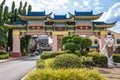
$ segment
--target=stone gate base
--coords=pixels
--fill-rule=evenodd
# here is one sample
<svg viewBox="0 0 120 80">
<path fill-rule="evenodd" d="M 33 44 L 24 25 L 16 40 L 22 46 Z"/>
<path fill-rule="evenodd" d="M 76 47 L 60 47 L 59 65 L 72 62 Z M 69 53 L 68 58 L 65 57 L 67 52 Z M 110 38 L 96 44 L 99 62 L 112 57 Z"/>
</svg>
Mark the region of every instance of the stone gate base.
<svg viewBox="0 0 120 80">
<path fill-rule="evenodd" d="M 13 52 L 9 55 L 13 58 L 18 58 L 22 56 L 23 55 L 19 52 Z"/>
</svg>

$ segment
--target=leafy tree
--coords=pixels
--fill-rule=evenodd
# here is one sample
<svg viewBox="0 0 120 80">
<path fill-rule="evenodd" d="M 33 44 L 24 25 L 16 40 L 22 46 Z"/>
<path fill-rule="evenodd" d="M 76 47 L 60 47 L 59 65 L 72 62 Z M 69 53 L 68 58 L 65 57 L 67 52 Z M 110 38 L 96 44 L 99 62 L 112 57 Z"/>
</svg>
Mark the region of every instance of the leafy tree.
<svg viewBox="0 0 120 80">
<path fill-rule="evenodd" d="M 17 8 L 15 8 L 14 17 L 14 21 L 15 23 L 18 19 L 18 14 L 17 16 L 18 12 Z"/>
<path fill-rule="evenodd" d="M 15 9 L 15 2 L 13 1 L 12 3 L 11 12 L 14 13 Z"/>
<path fill-rule="evenodd" d="M 22 50 L 28 51 L 28 48 L 29 42 L 31 38 L 31 36 L 29 35 L 27 35 L 21 39 L 21 50 L 22 54 L 24 51 Z"/>
<path fill-rule="evenodd" d="M 24 7 L 22 1 L 20 1 L 20 3 L 19 8 L 15 8 L 15 2 L 13 0 L 11 10 L 9 14 L 10 21 L 11 25 L 13 22 L 17 22 L 21 21 L 18 16 L 18 14 L 26 14 L 27 8 L 26 10 L 27 6 L 27 2 L 25 2 Z M 10 46 L 11 48 L 12 51 L 12 42 L 13 42 L 12 35 L 13 30 L 11 29 L 9 29 L 8 36 L 8 46 Z M 24 44 L 24 42 L 28 39 L 25 38 L 21 40 L 21 43 Z M 21 45 L 22 48 L 23 46 L 23 48 L 20 49 L 25 49 L 24 48 L 24 45 Z M 31 9 L 33 8 L 31 7 L 30 5 Z M 24 50 L 22 50 L 22 51 L 23 51 Z"/>
<path fill-rule="evenodd" d="M 74 37 L 79 37 L 79 35 L 72 35 L 72 39 Z"/>
<path fill-rule="evenodd" d="M 80 46 L 82 38 L 81 39 L 78 35 L 75 35 L 71 36 L 64 36 L 62 39 L 63 44 L 65 45 L 65 49 L 68 50 L 69 50 L 74 53 L 75 53 L 75 51 L 80 49 Z"/>
<path fill-rule="evenodd" d="M 68 38 L 67 43 L 73 43 L 73 39 L 69 39 Z"/>
<path fill-rule="evenodd" d="M 9 13 L 8 10 L 8 6 L 5 6 L 3 16 L 3 22 L 8 22 L 8 17 Z"/>
<path fill-rule="evenodd" d="M 3 20 L 2 16 L 3 12 L 3 8 L 6 0 L 3 0 L 1 4 L 0 5 L 0 24 L 1 26 L 3 22 L 2 18 Z"/>
<path fill-rule="evenodd" d="M 9 14 L 10 21 L 11 25 L 14 21 L 15 23 L 16 18 L 15 20 L 16 17 L 15 12 L 15 2 L 13 0 L 12 4 L 11 11 Z M 9 29 L 8 34 L 8 46 L 10 47 L 10 51 L 12 51 L 13 39 L 12 32 L 14 31 L 11 29 Z"/>
<path fill-rule="evenodd" d="M 22 6 L 22 2 L 21 0 L 20 5 L 18 9 L 16 8 L 15 7 L 15 3 L 13 0 L 12 4 L 11 9 L 9 12 L 9 7 L 8 6 L 4 6 L 6 1 L 7 0 L 3 0 L 0 5 L 0 45 L 4 46 L 4 45 L 8 44 L 7 45 L 11 47 L 11 51 L 12 49 L 12 29 L 6 29 L 8 28 L 4 27 L 4 23 L 7 23 L 8 22 L 12 24 L 13 22 L 20 21 L 19 17 L 18 19 L 18 14 L 22 14 L 21 13 L 25 14 L 28 9 L 31 10 L 32 10 L 32 6 L 30 4 L 29 7 L 30 8 L 26 9 L 27 5 L 27 2 L 25 2 L 24 6 Z M 7 33 L 8 31 L 8 35 L 7 37 Z"/>
<path fill-rule="evenodd" d="M 20 5 L 18 9 L 18 13 L 21 14 L 22 14 L 22 1 L 20 1 Z"/>
<path fill-rule="evenodd" d="M 66 50 L 69 50 L 74 53 L 76 50 L 81 50 L 81 54 L 82 52 L 84 56 L 85 54 L 86 56 L 87 52 L 84 52 L 83 49 L 85 49 L 89 48 L 92 44 L 92 43 L 91 39 L 87 38 L 82 38 L 78 35 L 74 35 L 70 36 L 64 36 L 62 39 L 62 43 L 65 47 Z"/>
<path fill-rule="evenodd" d="M 89 48 L 92 44 L 92 40 L 88 38 L 83 38 L 82 40 L 81 47 L 80 51 L 83 56 L 86 56 L 88 53 L 87 49 L 89 49 Z M 87 50 L 84 50 L 85 49 Z"/>
<path fill-rule="evenodd" d="M 64 36 L 62 39 L 62 44 L 65 45 L 63 44 L 67 43 L 68 38 L 69 39 L 73 39 L 72 38 L 71 36 Z"/>
<path fill-rule="evenodd" d="M 75 53 L 75 51 L 80 49 L 80 46 L 78 44 L 72 43 L 66 43 L 65 45 L 65 49 L 68 50 L 69 50 L 73 53 Z"/>
<path fill-rule="evenodd" d="M 8 9 L 6 6 L 4 9 L 4 5 L 6 0 L 3 0 L 1 4 L 0 5 L 0 46 L 5 46 L 6 40 L 6 29 L 3 24 L 5 20 L 5 11 L 9 10 Z M 7 13 L 7 12 L 6 11 L 6 13 Z"/>
<path fill-rule="evenodd" d="M 22 14 L 26 14 L 26 11 L 27 3 L 26 1 L 23 7 Z"/>
<path fill-rule="evenodd" d="M 31 12 L 32 8 L 32 6 L 30 4 L 28 7 L 28 12 Z"/>
<path fill-rule="evenodd" d="M 88 38 L 83 38 L 82 40 L 81 47 L 82 49 L 87 48 L 89 48 L 92 44 L 92 40 Z"/>
<path fill-rule="evenodd" d="M 73 37 L 73 42 L 76 44 L 81 44 L 82 40 L 82 38 L 78 36 L 74 36 L 76 37 Z"/>
</svg>

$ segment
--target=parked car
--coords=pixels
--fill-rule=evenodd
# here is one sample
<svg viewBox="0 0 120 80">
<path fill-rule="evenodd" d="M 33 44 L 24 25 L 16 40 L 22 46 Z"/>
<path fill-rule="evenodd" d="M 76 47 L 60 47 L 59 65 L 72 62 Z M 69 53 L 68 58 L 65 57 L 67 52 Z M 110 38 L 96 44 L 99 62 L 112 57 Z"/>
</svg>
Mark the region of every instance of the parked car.
<svg viewBox="0 0 120 80">
<path fill-rule="evenodd" d="M 39 55 L 39 52 L 37 51 L 34 52 L 35 55 Z"/>
<path fill-rule="evenodd" d="M 30 52 L 30 56 L 35 56 L 37 55 L 33 52 Z"/>
</svg>

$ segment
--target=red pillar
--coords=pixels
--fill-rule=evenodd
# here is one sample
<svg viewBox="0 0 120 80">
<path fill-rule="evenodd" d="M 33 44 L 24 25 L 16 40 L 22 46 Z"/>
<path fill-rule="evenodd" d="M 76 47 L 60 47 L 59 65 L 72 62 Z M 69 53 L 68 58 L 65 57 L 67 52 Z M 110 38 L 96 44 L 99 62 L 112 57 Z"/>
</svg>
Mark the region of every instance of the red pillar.
<svg viewBox="0 0 120 80">
<path fill-rule="evenodd" d="M 13 51 L 11 53 L 11 57 L 15 58 L 16 57 L 21 57 L 20 46 L 20 38 L 19 34 L 20 36 L 19 30 L 13 30 Z"/>
</svg>

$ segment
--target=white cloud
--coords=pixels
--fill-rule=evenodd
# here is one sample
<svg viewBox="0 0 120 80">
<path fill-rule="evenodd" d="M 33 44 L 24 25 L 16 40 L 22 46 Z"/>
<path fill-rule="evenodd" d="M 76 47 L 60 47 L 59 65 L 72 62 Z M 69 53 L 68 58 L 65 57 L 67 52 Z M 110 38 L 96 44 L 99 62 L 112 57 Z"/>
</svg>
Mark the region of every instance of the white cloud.
<svg viewBox="0 0 120 80">
<path fill-rule="evenodd" d="M 74 8 L 75 7 L 79 6 L 79 4 L 76 0 L 73 4 Z"/>
<path fill-rule="evenodd" d="M 98 0 L 82 0 L 83 2 L 82 3 L 80 2 L 82 4 L 79 4 L 83 6 L 83 10 L 87 11 L 94 10 L 95 10 L 96 13 L 102 12 L 100 11 L 104 8 L 99 5 L 100 3 L 100 1 Z"/>
<path fill-rule="evenodd" d="M 120 22 L 117 22 L 115 26 L 107 30 L 109 30 L 120 34 Z"/>
<path fill-rule="evenodd" d="M 32 5 L 32 11 L 38 11 L 39 9 L 39 11 L 43 9 L 45 6 L 43 4 L 37 3 L 32 0 L 28 0 L 28 3 Z"/>
<path fill-rule="evenodd" d="M 104 7 L 99 7 L 99 6 L 95 8 L 95 11 L 98 13 L 100 13 L 103 8 Z"/>
<path fill-rule="evenodd" d="M 45 7 L 44 8 L 48 10 L 56 10 L 64 8 L 65 9 L 68 7 L 64 6 L 69 3 L 69 0 L 63 0 L 65 1 L 57 0 L 50 0 L 52 1 L 48 0 L 41 0 L 40 2 L 40 6 L 42 3 Z"/>
<path fill-rule="evenodd" d="M 93 6 L 94 5 L 99 5 L 100 1 L 99 3 L 99 0 L 93 0 L 94 2 Z"/>
<path fill-rule="evenodd" d="M 96 7 L 98 7 L 98 5 L 93 5 L 95 4 L 99 4 L 99 0 L 22 0 L 23 3 L 26 1 L 29 2 L 27 3 L 32 5 L 32 11 L 44 11 L 44 9 L 47 13 L 51 12 L 59 14 L 63 13 L 62 14 L 64 13 L 71 12 L 75 10 L 84 11 L 88 11 L 95 10 Z M 10 8 L 12 4 L 12 1 L 15 1 L 16 7 L 19 7 L 19 3 L 21 0 L 6 0 L 6 6 L 7 4 Z M 100 12 L 100 8 L 95 11 L 96 12 Z M 0 0 L 1 3 L 3 1 L 1 0 Z"/>
<path fill-rule="evenodd" d="M 45 10 L 49 12 L 54 11 L 61 10 L 65 10 L 69 7 L 65 5 L 69 4 L 67 3 L 70 3 L 69 0 L 62 0 L 64 1 L 59 0 L 22 0 L 23 4 L 24 4 L 25 1 L 27 1 L 27 3 L 32 5 L 32 11 L 41 11 Z M 15 1 L 16 6 L 18 9 L 19 5 L 19 4 L 21 0 L 6 0 L 6 1 L 5 5 L 6 3 L 7 7 L 8 5 L 11 10 L 10 6 L 11 8 L 12 2 L 13 1 Z M 0 4 L 2 1 L 3 0 L 0 0 Z"/>
<path fill-rule="evenodd" d="M 67 6 L 63 6 L 63 8 L 65 11 L 68 7 Z"/>
<path fill-rule="evenodd" d="M 112 22 L 117 20 L 120 21 L 120 3 L 117 3 L 115 4 L 111 7 L 109 8 L 107 12 L 104 12 L 104 13 L 99 20 L 105 21 L 108 22 Z"/>
<path fill-rule="evenodd" d="M 90 1 L 87 0 L 83 0 L 83 5 L 88 6 Z"/>
<path fill-rule="evenodd" d="M 113 22 L 117 21 L 117 24 L 113 27 L 109 30 L 111 30 L 115 32 L 120 33 L 120 2 L 113 5 L 113 6 L 108 9 L 108 11 L 103 14 L 100 18 L 100 19 L 97 20 L 99 21 L 103 21 L 112 23 Z"/>
</svg>

